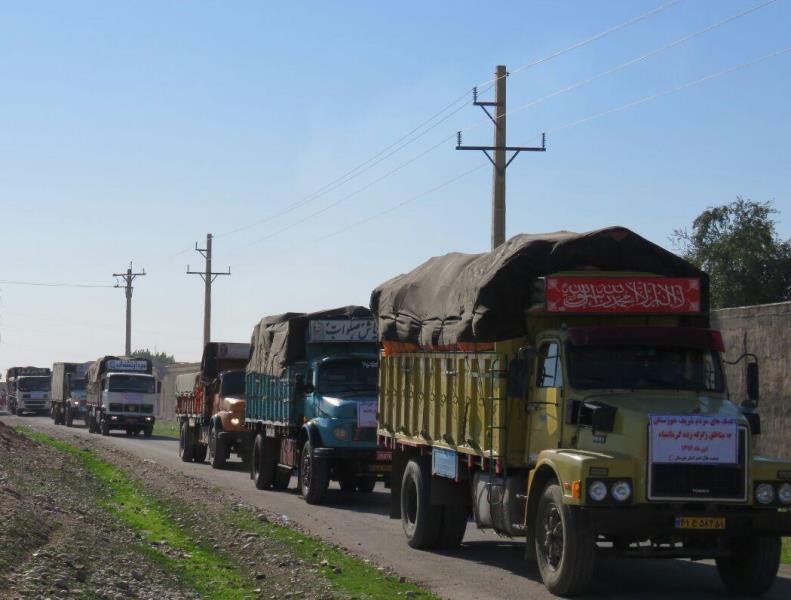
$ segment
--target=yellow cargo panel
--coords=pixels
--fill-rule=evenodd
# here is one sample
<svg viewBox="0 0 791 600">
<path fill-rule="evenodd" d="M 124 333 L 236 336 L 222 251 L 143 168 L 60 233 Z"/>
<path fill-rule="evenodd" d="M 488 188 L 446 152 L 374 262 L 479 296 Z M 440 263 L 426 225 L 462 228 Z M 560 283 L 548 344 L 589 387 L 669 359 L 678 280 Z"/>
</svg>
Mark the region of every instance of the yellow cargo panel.
<svg viewBox="0 0 791 600">
<path fill-rule="evenodd" d="M 407 443 L 445 447 L 464 453 L 490 458 L 504 459 L 507 466 L 524 465 L 524 448 L 527 429 L 527 414 L 524 402 L 516 398 L 506 398 L 508 357 L 512 353 L 513 342 L 497 343 L 495 351 L 470 353 L 458 352 L 420 352 L 399 354 L 382 358 L 380 364 L 379 434 Z"/>
</svg>

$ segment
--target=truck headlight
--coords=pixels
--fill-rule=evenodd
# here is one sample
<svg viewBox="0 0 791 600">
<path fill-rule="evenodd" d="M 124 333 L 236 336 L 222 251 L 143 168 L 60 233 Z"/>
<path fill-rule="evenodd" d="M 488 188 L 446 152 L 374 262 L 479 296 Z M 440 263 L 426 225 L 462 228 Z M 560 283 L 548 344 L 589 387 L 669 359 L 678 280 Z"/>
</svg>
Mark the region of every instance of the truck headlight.
<svg viewBox="0 0 791 600">
<path fill-rule="evenodd" d="M 597 502 L 600 502 L 606 498 L 608 491 L 607 487 L 605 483 L 601 481 L 594 481 L 589 485 L 588 494 L 591 499 Z"/>
<path fill-rule="evenodd" d="M 782 483 L 778 488 L 777 492 L 778 498 L 782 504 L 786 505 L 791 504 L 791 483 Z"/>
<path fill-rule="evenodd" d="M 232 417 L 230 420 L 231 424 L 237 426 L 239 425 L 240 421 L 241 420 L 237 417 Z"/>
<path fill-rule="evenodd" d="M 342 427 L 335 427 L 332 432 L 334 437 L 339 440 L 346 440 L 348 437 L 348 432 L 346 428 Z"/>
<path fill-rule="evenodd" d="M 775 490 L 771 483 L 761 483 L 756 486 L 755 491 L 755 498 L 759 503 L 764 504 L 770 504 L 774 501 L 775 497 Z"/>
<path fill-rule="evenodd" d="M 621 480 L 614 483 L 611 489 L 611 494 L 614 499 L 619 502 L 623 502 L 629 499 L 632 493 L 631 486 L 629 482 L 624 480 Z"/>
</svg>

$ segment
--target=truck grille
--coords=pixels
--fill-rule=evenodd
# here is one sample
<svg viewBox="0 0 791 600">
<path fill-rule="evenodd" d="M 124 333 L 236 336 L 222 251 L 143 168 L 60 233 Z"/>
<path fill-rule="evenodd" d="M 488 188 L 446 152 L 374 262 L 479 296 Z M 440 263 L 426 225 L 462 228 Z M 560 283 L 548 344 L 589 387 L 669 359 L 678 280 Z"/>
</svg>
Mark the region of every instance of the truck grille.
<svg viewBox="0 0 791 600">
<path fill-rule="evenodd" d="M 738 465 L 654 464 L 650 466 L 649 481 L 649 499 L 742 500 L 746 500 L 746 452 L 747 434 L 745 428 L 739 428 Z"/>
</svg>

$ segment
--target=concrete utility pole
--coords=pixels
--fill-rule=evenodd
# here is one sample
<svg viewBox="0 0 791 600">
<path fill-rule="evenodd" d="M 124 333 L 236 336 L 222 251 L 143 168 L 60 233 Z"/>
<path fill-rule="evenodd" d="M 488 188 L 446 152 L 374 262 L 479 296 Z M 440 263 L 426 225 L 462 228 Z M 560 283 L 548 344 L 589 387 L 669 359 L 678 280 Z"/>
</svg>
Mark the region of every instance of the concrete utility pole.
<svg viewBox="0 0 791 600">
<path fill-rule="evenodd" d="M 482 150 L 493 165 L 491 244 L 493 250 L 505 241 L 506 207 L 506 169 L 517 155 L 523 151 L 546 151 L 545 134 L 542 134 L 542 147 L 510 147 L 506 145 L 506 79 L 508 75 L 506 67 L 501 65 L 497 67 L 495 85 L 495 102 L 478 101 L 478 89 L 473 87 L 473 105 L 480 106 L 495 125 L 493 146 L 462 146 L 462 131 L 458 132 L 456 150 Z M 495 106 L 494 118 L 486 107 Z M 514 153 L 509 159 L 505 154 L 510 150 Z M 493 157 L 488 153 L 493 152 Z"/>
<path fill-rule="evenodd" d="M 146 275 L 145 270 L 139 273 L 133 273 L 132 266 L 132 262 L 130 261 L 129 267 L 125 273 L 113 273 L 114 277 L 123 279 L 124 285 L 116 283 L 115 288 L 125 288 L 126 302 L 126 324 L 125 347 L 125 356 L 131 356 L 131 305 L 133 288 L 132 283 L 136 277 L 142 276 Z"/>
<path fill-rule="evenodd" d="M 208 232 L 206 242 L 206 248 L 202 249 L 198 248 L 197 241 L 194 249 L 201 254 L 205 259 L 205 271 L 190 271 L 189 264 L 187 267 L 187 274 L 197 274 L 201 276 L 204 281 L 205 285 L 204 314 L 204 329 L 203 344 L 204 348 L 210 342 L 211 320 L 211 285 L 216 278 L 221 275 L 231 275 L 230 266 L 227 272 L 212 272 L 212 234 Z"/>
</svg>

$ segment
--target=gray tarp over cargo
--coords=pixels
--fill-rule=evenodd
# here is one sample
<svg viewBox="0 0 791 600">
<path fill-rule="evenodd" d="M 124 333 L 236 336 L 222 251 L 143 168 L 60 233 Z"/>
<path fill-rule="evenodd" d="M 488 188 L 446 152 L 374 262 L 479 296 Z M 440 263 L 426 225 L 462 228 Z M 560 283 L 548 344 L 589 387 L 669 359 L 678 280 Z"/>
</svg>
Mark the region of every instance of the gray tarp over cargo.
<svg viewBox="0 0 791 600">
<path fill-rule="evenodd" d="M 305 359 L 306 330 L 311 319 L 372 319 L 372 313 L 368 308 L 360 306 L 347 306 L 311 313 L 286 313 L 263 318 L 254 328 L 251 339 L 252 351 L 247 371 L 267 374 L 274 376 L 281 376 L 288 364 Z"/>
<path fill-rule="evenodd" d="M 188 395 L 193 393 L 197 381 L 202 373 L 198 372 L 193 372 L 178 375 L 176 376 L 175 387 L 176 395 Z"/>
<path fill-rule="evenodd" d="M 461 342 L 491 342 L 519 337 L 525 334 L 526 316 L 536 278 L 563 271 L 636 271 L 671 277 L 700 277 L 703 308 L 708 306 L 708 276 L 683 259 L 623 227 L 610 227 L 586 233 L 561 232 L 517 235 L 493 251 L 480 254 L 452 253 L 430 259 L 412 271 L 398 276 L 378 286 L 372 293 L 370 306 L 377 319 L 380 340 L 408 342 L 424 345 L 449 345 Z"/>
</svg>

